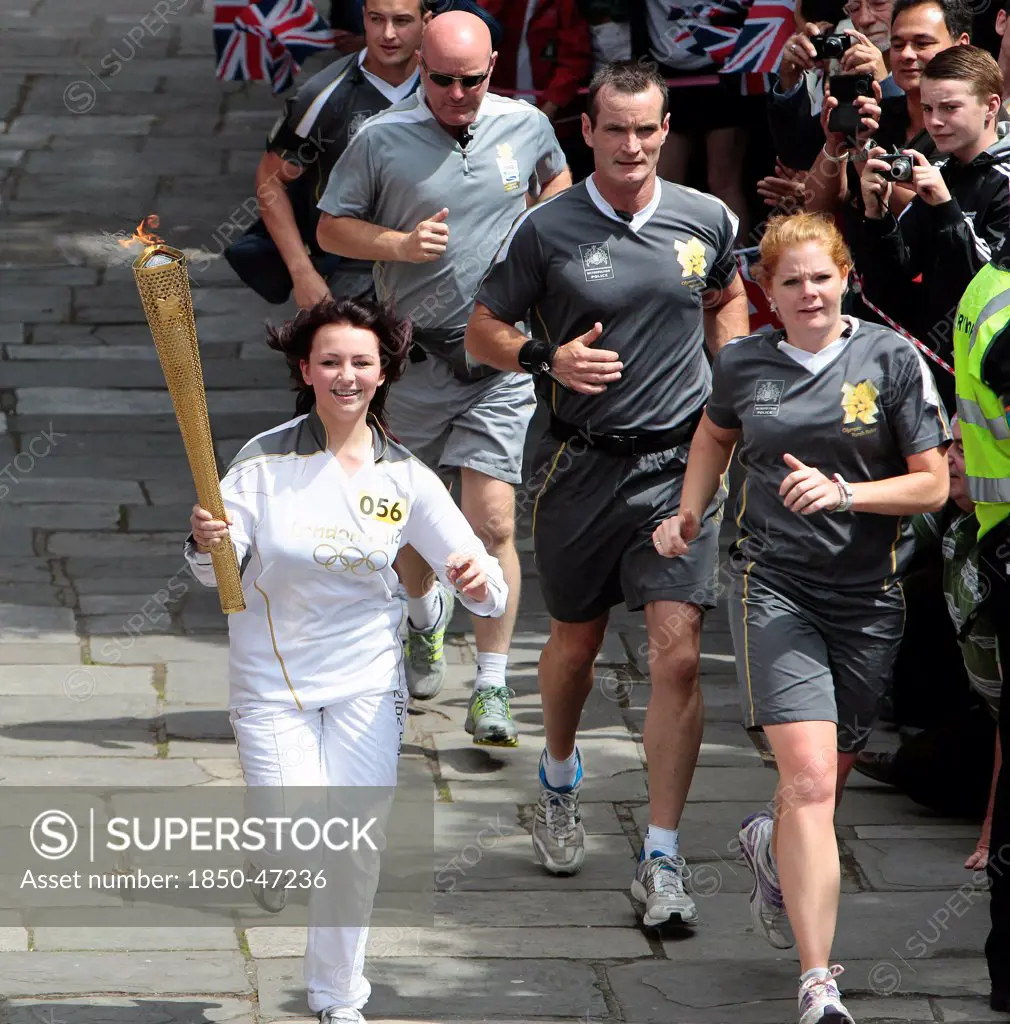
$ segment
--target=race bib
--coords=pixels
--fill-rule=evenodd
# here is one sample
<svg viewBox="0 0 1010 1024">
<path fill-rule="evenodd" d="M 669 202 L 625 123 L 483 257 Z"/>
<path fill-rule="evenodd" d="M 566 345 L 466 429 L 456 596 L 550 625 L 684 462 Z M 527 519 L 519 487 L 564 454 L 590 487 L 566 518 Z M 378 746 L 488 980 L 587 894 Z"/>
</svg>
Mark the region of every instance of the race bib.
<svg viewBox="0 0 1010 1024">
<path fill-rule="evenodd" d="M 406 515 L 408 503 L 406 499 L 400 498 L 393 499 L 365 492 L 361 492 L 359 499 L 359 512 L 367 518 L 393 525 L 402 525 Z"/>
</svg>

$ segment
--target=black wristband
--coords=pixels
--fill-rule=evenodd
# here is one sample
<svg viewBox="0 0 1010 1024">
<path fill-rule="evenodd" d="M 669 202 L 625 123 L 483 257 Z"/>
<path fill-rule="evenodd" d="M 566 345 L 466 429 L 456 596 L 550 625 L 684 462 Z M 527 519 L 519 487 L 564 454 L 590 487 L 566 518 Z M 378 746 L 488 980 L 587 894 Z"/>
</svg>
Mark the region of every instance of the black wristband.
<svg viewBox="0 0 1010 1024">
<path fill-rule="evenodd" d="M 517 355 L 517 362 L 522 369 L 534 375 L 538 375 L 551 368 L 554 356 L 558 347 L 547 341 L 536 339 L 531 339 L 524 343 Z"/>
</svg>

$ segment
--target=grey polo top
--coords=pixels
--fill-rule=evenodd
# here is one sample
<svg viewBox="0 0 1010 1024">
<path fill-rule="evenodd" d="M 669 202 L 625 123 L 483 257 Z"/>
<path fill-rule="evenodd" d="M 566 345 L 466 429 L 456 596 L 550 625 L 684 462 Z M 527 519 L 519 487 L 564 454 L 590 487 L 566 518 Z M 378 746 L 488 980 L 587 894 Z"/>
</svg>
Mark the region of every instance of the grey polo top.
<svg viewBox="0 0 1010 1024">
<path fill-rule="evenodd" d="M 394 300 L 400 316 L 409 316 L 419 328 L 465 328 L 478 284 L 516 219 L 526 210 L 526 194 L 538 195 L 545 185 L 565 169 L 566 161 L 547 116 L 525 102 L 488 94 L 482 102 L 464 145 L 435 119 L 420 88 L 411 96 L 365 122 L 337 162 L 318 208 L 336 217 L 351 217 L 406 233 L 444 208 L 448 208 L 449 244 L 441 259 L 429 263 L 375 262 L 374 276 L 378 298 Z"/>
</svg>

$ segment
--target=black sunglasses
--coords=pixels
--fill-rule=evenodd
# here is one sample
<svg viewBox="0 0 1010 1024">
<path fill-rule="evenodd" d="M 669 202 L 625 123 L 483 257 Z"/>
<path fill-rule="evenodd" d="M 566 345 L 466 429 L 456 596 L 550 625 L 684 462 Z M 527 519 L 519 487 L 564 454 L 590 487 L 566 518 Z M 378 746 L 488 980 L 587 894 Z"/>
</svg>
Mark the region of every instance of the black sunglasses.
<svg viewBox="0 0 1010 1024">
<path fill-rule="evenodd" d="M 463 89 L 472 89 L 480 85 L 489 77 L 491 70 L 490 58 L 488 68 L 481 74 L 458 76 L 453 76 L 437 72 L 432 72 L 421 56 L 420 61 L 428 77 L 434 85 L 443 88 L 450 88 L 455 82 L 459 82 Z"/>
</svg>

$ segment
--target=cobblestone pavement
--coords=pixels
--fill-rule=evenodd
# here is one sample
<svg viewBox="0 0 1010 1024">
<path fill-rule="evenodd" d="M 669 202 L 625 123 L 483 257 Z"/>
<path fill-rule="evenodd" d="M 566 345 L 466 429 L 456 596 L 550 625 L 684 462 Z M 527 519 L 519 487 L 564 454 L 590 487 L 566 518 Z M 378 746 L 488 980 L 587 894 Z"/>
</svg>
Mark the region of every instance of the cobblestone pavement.
<svg viewBox="0 0 1010 1024">
<path fill-rule="evenodd" d="M 193 262 L 194 298 L 219 457 L 225 463 L 245 438 L 291 413 L 283 368 L 261 342 L 266 307 L 239 286 L 216 254 L 247 217 L 253 168 L 278 105 L 265 86 L 222 85 L 213 79 L 209 0 L 6 0 L 0 11 L 0 340 L 0 776 L 7 785 L 228 785 L 238 782 L 237 760 L 225 713 L 225 637 L 216 598 L 186 575 L 179 549 L 194 491 L 124 252 L 114 239 L 154 211 L 169 242 L 203 252 Z M 462 617 L 450 648 L 451 677 L 439 700 L 411 712 L 404 756 L 430 765 L 439 782 L 437 867 L 454 864 L 437 906 L 437 928 L 373 932 L 369 1019 L 601 1021 L 762 1024 L 792 1020 L 796 963 L 753 935 L 747 910 L 748 879 L 731 846 L 740 819 L 770 798 L 772 783 L 740 729 L 725 610 L 709 616 L 704 637 L 705 742 L 683 825 L 683 843 L 703 921 L 695 937 L 678 941 L 649 938 L 637 929 L 627 891 L 647 813 L 641 732 L 649 693 L 640 621 L 615 614 L 585 718 L 587 864 L 574 880 L 549 879 L 533 864 L 528 833 L 542 731 L 534 674 L 547 623 L 523 539 L 526 586 L 511 661 L 522 746 L 502 753 L 473 748 L 461 729 L 475 652 Z M 843 987 L 858 1021 L 989 1021 L 981 947 L 989 914 L 975 879 L 960 866 L 974 844 L 975 825 L 927 817 L 901 797 L 857 778 L 839 813 L 845 887 L 835 956 L 848 967 Z M 0 1020 L 9 1024 L 148 1024 L 306 1020 L 299 962 L 305 936 L 296 929 L 24 928 L 7 917 L 0 933 Z M 501 822 L 502 836 L 475 846 L 487 819 Z"/>
</svg>

